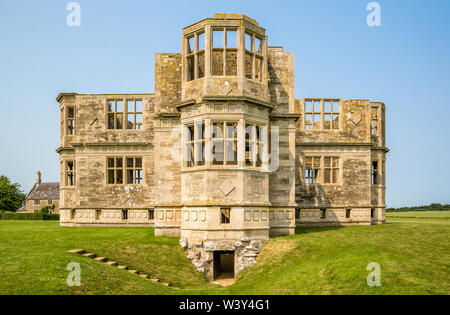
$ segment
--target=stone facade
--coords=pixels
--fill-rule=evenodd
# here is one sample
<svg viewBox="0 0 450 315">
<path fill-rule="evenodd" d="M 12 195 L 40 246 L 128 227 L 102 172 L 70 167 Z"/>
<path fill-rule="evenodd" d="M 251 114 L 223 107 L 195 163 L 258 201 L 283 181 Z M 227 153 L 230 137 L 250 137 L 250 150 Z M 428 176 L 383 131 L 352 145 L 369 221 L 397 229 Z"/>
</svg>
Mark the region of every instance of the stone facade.
<svg viewBox="0 0 450 315">
<path fill-rule="evenodd" d="M 132 95 L 86 95 L 65 92 L 58 96 L 61 115 L 60 162 L 61 184 L 61 226 L 146 226 L 155 228 L 155 235 L 178 236 L 181 244 L 199 271 L 205 272 L 208 279 L 215 279 L 221 266 L 218 252 L 234 256 L 234 274 L 255 263 L 257 255 L 269 236 L 294 234 L 296 226 L 317 225 L 380 224 L 385 221 L 385 156 L 388 151 L 385 145 L 385 105 L 367 100 L 314 99 L 294 99 L 294 56 L 280 47 L 269 47 L 265 30 L 254 20 L 240 14 L 216 14 L 214 18 L 204 20 L 183 29 L 181 54 L 156 54 L 155 93 Z"/>
</svg>

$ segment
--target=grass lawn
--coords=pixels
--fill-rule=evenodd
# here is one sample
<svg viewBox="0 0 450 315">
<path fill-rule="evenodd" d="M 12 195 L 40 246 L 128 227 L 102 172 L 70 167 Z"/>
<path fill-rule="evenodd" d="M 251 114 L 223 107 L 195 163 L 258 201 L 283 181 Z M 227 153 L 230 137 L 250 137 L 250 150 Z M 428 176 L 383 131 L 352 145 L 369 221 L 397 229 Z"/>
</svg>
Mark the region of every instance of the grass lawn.
<svg viewBox="0 0 450 315">
<path fill-rule="evenodd" d="M 60 228 L 58 222 L 42 221 L 0 221 L 0 294 L 255 294 L 450 294 L 450 220 L 391 218 L 386 225 L 358 227 L 298 228 L 296 235 L 270 239 L 259 256 L 257 265 L 242 272 L 238 280 L 233 286 L 222 288 L 206 282 L 185 256 L 183 250 L 179 247 L 177 238 L 154 237 L 152 228 Z M 90 259 L 66 253 L 68 249 L 81 248 L 115 260 L 172 284 L 178 288 L 169 288 Z M 80 262 L 82 283 L 81 287 L 67 287 L 66 282 L 67 272 L 66 267 L 69 262 Z M 366 283 L 366 265 L 377 261 L 381 266 L 381 287 L 368 287 Z"/>
</svg>

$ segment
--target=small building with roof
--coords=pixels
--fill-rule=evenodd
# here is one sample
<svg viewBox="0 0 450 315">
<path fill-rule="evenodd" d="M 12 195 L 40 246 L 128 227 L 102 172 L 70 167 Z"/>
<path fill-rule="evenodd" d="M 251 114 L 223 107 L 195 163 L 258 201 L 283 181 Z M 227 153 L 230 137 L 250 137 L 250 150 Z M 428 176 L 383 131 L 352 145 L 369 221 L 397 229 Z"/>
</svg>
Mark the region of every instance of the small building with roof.
<svg viewBox="0 0 450 315">
<path fill-rule="evenodd" d="M 21 209 L 25 212 L 37 213 L 42 208 L 46 206 L 53 206 L 54 204 L 54 209 L 49 209 L 49 213 L 59 213 L 59 205 L 60 195 L 59 191 L 60 187 L 60 182 L 42 182 L 41 178 L 42 178 L 40 170 L 36 175 L 36 181 L 34 185 L 28 194 L 25 203 L 25 207 Z"/>
</svg>

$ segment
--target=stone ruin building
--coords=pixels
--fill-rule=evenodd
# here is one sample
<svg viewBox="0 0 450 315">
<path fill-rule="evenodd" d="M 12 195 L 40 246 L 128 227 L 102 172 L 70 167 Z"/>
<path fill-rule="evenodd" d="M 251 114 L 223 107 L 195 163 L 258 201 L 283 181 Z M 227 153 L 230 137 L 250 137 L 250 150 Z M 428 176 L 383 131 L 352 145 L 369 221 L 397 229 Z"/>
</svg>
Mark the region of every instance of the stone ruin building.
<svg viewBox="0 0 450 315">
<path fill-rule="evenodd" d="M 154 227 L 156 236 L 177 236 L 196 268 L 210 280 L 226 272 L 236 275 L 245 268 L 255 263 L 257 255 L 270 236 L 294 234 L 297 226 L 364 225 L 379 224 L 385 222 L 385 160 L 388 150 L 385 145 L 385 104 L 366 100 L 354 100 L 314 98 L 294 99 L 294 55 L 279 47 L 269 47 L 265 30 L 254 20 L 242 14 L 217 14 L 213 17 L 183 28 L 181 53 L 160 53 L 155 56 L 155 94 L 102 95 L 63 93 L 58 96 L 61 117 L 60 156 L 60 210 L 62 226 L 111 226 Z"/>
</svg>

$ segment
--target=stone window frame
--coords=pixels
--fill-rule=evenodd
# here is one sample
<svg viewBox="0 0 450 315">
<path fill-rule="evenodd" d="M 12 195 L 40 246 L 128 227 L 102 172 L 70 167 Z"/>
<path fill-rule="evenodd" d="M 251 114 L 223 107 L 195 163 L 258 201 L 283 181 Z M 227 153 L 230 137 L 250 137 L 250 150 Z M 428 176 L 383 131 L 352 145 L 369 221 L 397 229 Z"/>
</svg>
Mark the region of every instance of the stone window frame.
<svg viewBox="0 0 450 315">
<path fill-rule="evenodd" d="M 48 205 L 53 205 L 53 200 L 52 199 L 48 199 L 47 202 Z"/>
<path fill-rule="evenodd" d="M 303 168 L 303 184 L 308 185 L 339 186 L 342 182 L 341 177 L 342 173 L 341 168 L 341 157 L 337 155 L 332 154 L 320 155 L 312 154 L 310 155 L 305 155 L 304 159 Z M 330 182 L 325 182 L 327 170 L 330 172 Z M 326 159 L 330 159 L 331 164 L 327 167 Z M 333 179 L 333 171 L 336 171 L 335 182 Z M 308 159 L 311 159 L 311 163 L 308 163 Z M 338 161 L 334 164 L 333 161 Z M 315 174 L 315 177 L 311 177 Z M 310 166 L 312 168 L 307 168 Z"/>
<path fill-rule="evenodd" d="M 127 209 L 122 209 L 122 219 L 123 221 L 127 221 L 129 217 L 128 214 L 129 214 L 129 210 Z"/>
<path fill-rule="evenodd" d="M 384 175 L 385 167 L 385 160 L 381 158 L 372 158 L 371 163 L 371 185 L 374 186 L 384 186 L 385 184 L 385 179 Z M 374 166 L 376 162 L 376 167 L 374 167 Z"/>
<path fill-rule="evenodd" d="M 68 187 L 75 187 L 76 185 L 76 164 L 75 160 L 66 160 L 65 163 L 65 186 Z"/>
<path fill-rule="evenodd" d="M 213 166 L 228 166 L 226 165 L 237 166 L 238 164 L 238 121 L 226 121 L 212 120 L 211 123 L 211 162 Z M 216 143 L 222 144 L 222 161 L 216 161 L 215 158 L 216 152 L 214 151 L 217 145 Z M 232 161 L 228 159 L 228 146 L 231 144 L 234 149 L 235 155 Z M 230 137 L 229 134 L 229 127 L 232 126 L 235 128 L 231 133 L 234 136 Z M 217 126 L 219 125 L 223 126 L 220 128 L 221 135 L 218 131 Z"/>
<path fill-rule="evenodd" d="M 123 114 L 127 116 L 126 117 L 127 126 L 126 130 L 143 130 L 143 100 L 138 98 L 136 99 L 126 99 L 126 114 Z M 132 111 L 130 111 L 130 107 L 129 106 L 131 102 L 133 105 Z M 140 104 L 140 109 L 139 111 L 138 104 L 139 102 Z M 130 122 L 130 115 L 132 115 L 132 119 Z"/>
<path fill-rule="evenodd" d="M 125 131 L 142 131 L 145 126 L 143 119 L 143 98 L 130 98 L 110 98 L 106 100 L 106 129 L 112 131 L 124 130 Z M 128 112 L 128 102 L 134 102 L 133 112 Z M 130 128 L 128 117 L 129 115 L 133 115 L 132 127 Z M 137 102 L 141 102 L 141 111 L 136 111 L 136 106 Z M 121 105 L 121 109 L 118 108 L 118 103 L 122 104 Z M 137 117 L 141 117 L 140 121 L 139 123 Z M 112 125 L 111 122 L 111 116 L 112 118 Z"/>
<path fill-rule="evenodd" d="M 231 208 L 220 208 L 220 224 L 223 225 L 230 225 L 231 223 Z"/>
<path fill-rule="evenodd" d="M 342 109 L 341 103 L 339 99 L 304 99 L 303 102 L 303 131 L 309 132 L 320 131 L 338 131 L 342 130 L 341 121 L 341 107 Z M 329 120 L 325 119 L 329 116 Z M 337 108 L 334 108 L 336 104 Z M 325 105 L 329 105 L 329 107 Z"/>
<path fill-rule="evenodd" d="M 346 208 L 345 213 L 346 220 L 347 219 L 352 219 L 352 209 L 350 208 Z"/>
<path fill-rule="evenodd" d="M 40 205 L 40 200 L 34 200 L 34 205 Z"/>
<path fill-rule="evenodd" d="M 247 167 L 262 168 L 263 160 L 262 162 L 261 155 L 263 154 L 264 146 L 264 142 L 261 138 L 261 129 L 267 126 L 263 125 L 246 121 L 245 124 L 245 166 Z M 251 128 L 251 132 L 249 132 L 248 128 Z"/>
<path fill-rule="evenodd" d="M 376 138 L 379 137 L 380 123 L 380 121 L 378 111 L 379 107 L 377 106 L 371 106 L 371 136 Z"/>
<path fill-rule="evenodd" d="M 65 118 L 65 124 L 66 134 L 67 136 L 71 136 L 75 135 L 76 129 L 76 110 L 75 106 L 66 106 L 65 109 L 66 109 Z M 71 112 L 72 110 L 72 114 Z"/>
<path fill-rule="evenodd" d="M 320 219 L 324 220 L 325 218 L 326 220 L 327 209 L 325 208 L 321 208 L 319 211 L 319 215 Z"/>
<path fill-rule="evenodd" d="M 142 157 L 124 157 L 125 161 L 126 181 L 126 185 L 142 185 L 143 183 L 143 161 Z M 130 167 L 130 160 L 132 161 L 132 165 Z M 130 177 L 130 171 L 132 175 Z M 130 182 L 131 179 L 131 184 Z"/>
<path fill-rule="evenodd" d="M 264 52 L 265 38 L 247 29 L 246 28 L 244 36 L 244 61 L 247 60 L 247 57 L 250 57 L 250 73 L 247 73 L 247 67 L 245 64 L 244 70 L 244 74 L 245 78 L 257 81 L 258 82 L 262 82 L 263 75 L 264 57 Z M 258 51 L 256 48 L 256 41 L 258 40 L 260 44 Z M 250 38 L 250 46 L 251 47 L 247 47 L 247 43 Z M 258 60 L 259 62 L 259 72 L 258 69 Z M 250 48 L 250 50 L 246 49 Z"/>
<path fill-rule="evenodd" d="M 184 131 L 184 137 L 189 137 L 184 139 L 184 166 L 187 168 L 200 167 L 206 165 L 206 160 L 204 154 L 204 149 L 206 145 L 207 138 L 206 131 L 206 120 L 201 120 L 189 124 L 183 125 Z M 201 131 L 201 135 L 199 137 L 199 131 Z"/>
<path fill-rule="evenodd" d="M 304 183 L 307 185 L 313 185 L 318 184 L 320 183 L 321 165 L 321 156 L 305 156 L 304 165 L 304 174 L 303 179 L 304 177 Z M 312 160 L 309 163 L 308 160 Z M 318 159 L 318 163 L 317 165 L 317 161 Z"/>
<path fill-rule="evenodd" d="M 204 60 L 204 64 L 206 65 L 206 34 L 204 28 L 189 35 L 185 36 L 186 53 L 185 58 L 186 70 L 186 74 L 185 81 L 188 82 L 196 80 L 204 77 L 205 73 L 202 74 L 199 70 L 199 59 L 203 56 Z M 202 36 L 205 40 L 203 44 L 203 49 L 201 49 L 200 43 Z M 193 47 L 191 47 L 190 40 L 194 39 Z"/>
<path fill-rule="evenodd" d="M 221 77 L 226 76 L 237 76 L 237 59 L 236 62 L 236 68 L 228 74 L 227 57 L 227 53 L 228 51 L 232 52 L 236 52 L 236 60 L 238 57 L 238 50 L 239 32 L 238 27 L 234 26 L 219 27 L 215 26 L 211 28 L 211 46 L 212 50 L 211 54 L 212 76 L 217 76 Z M 213 66 L 214 62 L 214 52 L 221 51 L 222 53 L 222 74 L 214 74 L 215 67 Z M 236 37 L 236 47 L 228 47 L 228 37 L 229 33 L 235 33 Z M 222 34 L 222 46 L 214 46 L 214 39 L 215 33 L 219 32 L 223 33 Z"/>
<path fill-rule="evenodd" d="M 144 182 L 143 161 L 143 156 L 106 156 L 106 186 L 142 186 Z M 133 183 L 129 183 L 129 171 L 132 171 L 133 177 L 132 179 Z M 132 158 L 133 162 L 133 166 L 130 167 L 128 163 Z M 138 167 L 137 160 L 141 160 L 140 167 Z M 112 182 L 111 180 L 111 171 L 114 177 Z M 121 177 L 121 182 L 117 179 Z M 139 172 L 140 178 L 136 172 Z M 120 159 L 121 163 L 117 163 Z M 113 163 L 110 163 L 112 159 Z M 118 174 L 122 174 L 119 177 Z"/>
<path fill-rule="evenodd" d="M 300 208 L 296 208 L 295 211 L 295 219 L 296 221 L 300 221 L 301 219 L 301 215 L 302 209 Z"/>
</svg>

